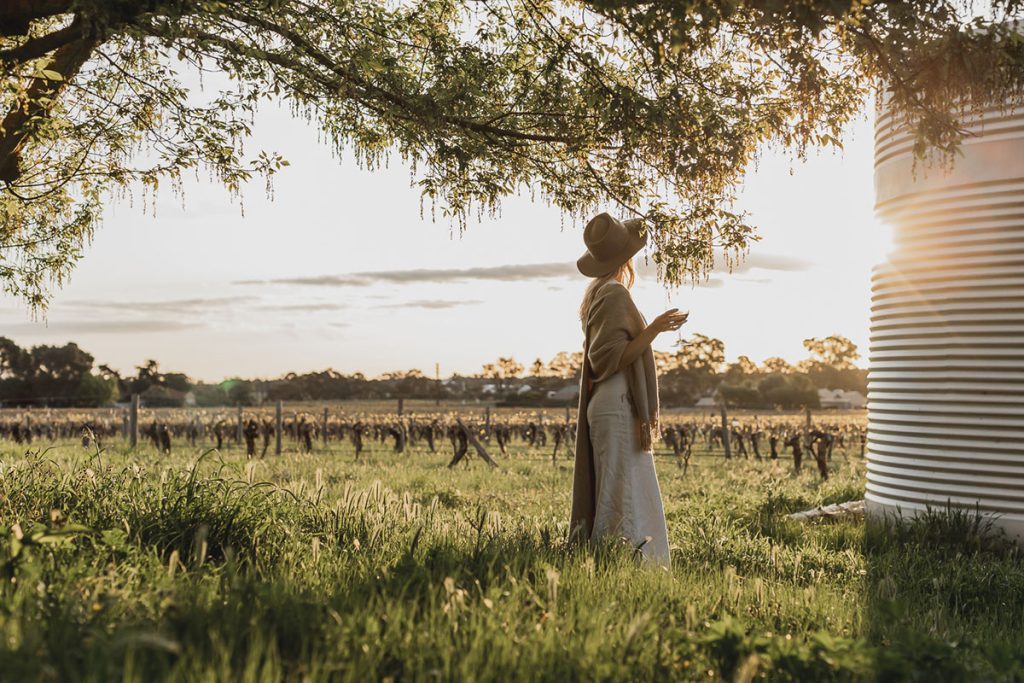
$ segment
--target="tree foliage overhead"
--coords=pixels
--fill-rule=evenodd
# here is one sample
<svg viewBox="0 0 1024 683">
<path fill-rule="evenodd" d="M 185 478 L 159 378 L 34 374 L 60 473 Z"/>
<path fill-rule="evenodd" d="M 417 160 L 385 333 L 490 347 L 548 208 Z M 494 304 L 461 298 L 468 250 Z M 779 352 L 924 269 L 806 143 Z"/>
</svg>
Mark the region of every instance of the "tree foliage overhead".
<svg viewBox="0 0 1024 683">
<path fill-rule="evenodd" d="M 893 105 L 917 135 L 919 152 L 954 149 L 961 136 L 959 107 L 990 98 L 1020 98 L 1024 61 L 1023 41 L 1006 19 L 1021 16 L 1021 0 L 968 4 L 943 1 L 875 2 L 868 0 L 403 0 L 9 0 L 0 7 L 0 280 L 35 307 L 45 305 L 48 291 L 71 273 L 110 198 L 140 190 L 147 198 L 163 184 L 178 188 L 185 174 L 205 173 L 235 193 L 253 178 L 273 175 L 286 162 L 276 154 L 245 150 L 253 115 L 261 101 L 281 101 L 319 127 L 328 143 L 371 168 L 396 153 L 413 168 L 414 182 L 432 208 L 462 225 L 471 214 L 496 210 L 505 196 L 526 191 L 579 218 L 601 206 L 648 219 L 652 256 L 669 284 L 708 273 L 716 247 L 735 257 L 757 237 L 747 219 L 731 207 L 744 171 L 764 145 L 778 145 L 800 155 L 810 146 L 837 144 L 844 125 L 861 110 L 872 87 L 890 83 Z M 226 72 L 230 85 L 215 92 L 194 92 L 180 74 L 195 70 Z"/>
</svg>

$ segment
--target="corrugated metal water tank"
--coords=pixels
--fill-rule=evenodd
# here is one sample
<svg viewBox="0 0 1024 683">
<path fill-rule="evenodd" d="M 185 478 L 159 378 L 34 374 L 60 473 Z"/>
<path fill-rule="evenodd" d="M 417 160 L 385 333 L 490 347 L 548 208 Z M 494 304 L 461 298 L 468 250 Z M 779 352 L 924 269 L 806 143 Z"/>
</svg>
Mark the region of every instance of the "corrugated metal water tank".
<svg viewBox="0 0 1024 683">
<path fill-rule="evenodd" d="M 914 164 L 911 136 L 882 108 L 876 124 L 875 179 L 877 216 L 893 230 L 894 249 L 888 261 L 874 270 L 873 281 L 870 365 L 867 505 L 873 516 L 899 512 L 905 518 L 925 509 L 951 505 L 978 509 L 1011 534 L 1024 537 L 1024 111 L 993 108 L 970 116 L 964 122 L 969 134 L 962 144 L 962 153 L 953 166 Z"/>
</svg>

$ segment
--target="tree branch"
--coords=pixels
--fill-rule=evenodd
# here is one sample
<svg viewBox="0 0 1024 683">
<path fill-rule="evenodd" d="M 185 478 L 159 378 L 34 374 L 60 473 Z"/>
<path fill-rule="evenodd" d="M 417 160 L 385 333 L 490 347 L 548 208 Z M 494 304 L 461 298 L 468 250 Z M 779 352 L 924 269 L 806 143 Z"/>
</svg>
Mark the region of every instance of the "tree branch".
<svg viewBox="0 0 1024 683">
<path fill-rule="evenodd" d="M 375 99 L 382 100 L 411 114 L 414 119 L 421 119 L 425 114 L 405 97 L 369 83 L 359 75 L 345 69 L 297 32 L 257 16 L 229 11 L 229 15 L 238 21 L 254 26 L 275 34 L 292 44 L 296 48 L 342 80 L 355 86 Z M 442 122 L 468 131 L 510 139 L 531 142 L 562 143 L 572 144 L 580 141 L 577 137 L 526 132 L 491 125 L 463 117 L 440 114 L 437 118 Z"/>
<path fill-rule="evenodd" d="M 18 46 L 7 50 L 0 50 L 0 62 L 7 63 L 19 63 L 42 57 L 50 52 L 84 36 L 84 27 L 77 21 L 70 25 L 42 36 L 30 39 Z"/>
<path fill-rule="evenodd" d="M 3 0 L 0 4 L 0 35 L 13 36 L 26 34 L 32 21 L 46 17 L 72 12 L 73 0 Z"/>
<path fill-rule="evenodd" d="M 13 106 L 0 125 L 0 180 L 9 184 L 17 180 L 21 174 L 19 159 L 19 151 L 31 134 L 37 119 L 46 117 L 50 109 L 57 102 L 58 96 L 70 80 L 75 77 L 99 43 L 99 37 L 92 36 L 77 40 L 58 49 L 47 69 L 60 74 L 62 80 L 54 81 L 43 78 L 36 79 L 29 88 L 24 98 Z"/>
</svg>

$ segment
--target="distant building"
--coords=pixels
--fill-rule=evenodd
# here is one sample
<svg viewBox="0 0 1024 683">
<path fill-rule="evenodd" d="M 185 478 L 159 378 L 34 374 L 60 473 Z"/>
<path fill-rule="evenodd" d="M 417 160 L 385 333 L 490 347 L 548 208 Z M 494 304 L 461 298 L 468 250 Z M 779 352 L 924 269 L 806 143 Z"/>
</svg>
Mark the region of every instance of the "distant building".
<svg viewBox="0 0 1024 683">
<path fill-rule="evenodd" d="M 194 405 L 195 399 L 194 395 L 190 392 L 185 392 L 154 384 L 149 386 L 146 390 L 140 393 L 140 401 L 141 405 L 149 407 L 181 407 L 187 405 L 187 401 L 190 395 L 192 402 L 190 405 Z"/>
<path fill-rule="evenodd" d="M 467 389 L 467 382 L 462 378 L 452 378 L 441 380 L 441 384 L 447 393 L 452 394 L 457 394 L 465 392 Z"/>
<path fill-rule="evenodd" d="M 697 400 L 693 407 L 702 408 L 715 408 L 718 404 L 713 396 L 703 396 Z"/>
<path fill-rule="evenodd" d="M 818 391 L 820 406 L 824 409 L 838 409 L 842 410 L 857 409 L 861 409 L 865 407 L 867 403 L 866 399 L 860 392 L 840 389 L 819 389 Z"/>
<path fill-rule="evenodd" d="M 566 385 L 556 390 L 548 391 L 546 396 L 550 400 L 560 402 L 570 402 L 578 399 L 579 393 L 579 385 L 574 382 Z"/>
</svg>

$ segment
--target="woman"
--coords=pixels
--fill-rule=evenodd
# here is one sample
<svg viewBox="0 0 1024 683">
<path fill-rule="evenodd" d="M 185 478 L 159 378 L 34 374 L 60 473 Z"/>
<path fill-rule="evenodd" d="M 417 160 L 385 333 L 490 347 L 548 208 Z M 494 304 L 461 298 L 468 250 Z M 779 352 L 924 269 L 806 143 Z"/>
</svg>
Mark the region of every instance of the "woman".
<svg viewBox="0 0 1024 683">
<path fill-rule="evenodd" d="M 657 377 L 651 342 L 662 332 L 679 329 L 688 316 L 674 308 L 660 315 L 649 326 L 634 304 L 628 290 L 636 279 L 631 259 L 647 242 L 638 220 L 620 221 L 603 212 L 588 223 L 583 234 L 587 252 L 576 262 L 581 274 L 594 278 L 586 291 L 579 311 L 585 334 L 576 448 L 573 497 L 570 525 L 572 538 L 596 540 L 608 536 L 625 538 L 649 561 L 669 568 L 670 561 L 665 516 L 653 459 L 653 443 L 658 434 L 658 400 Z"/>
</svg>

